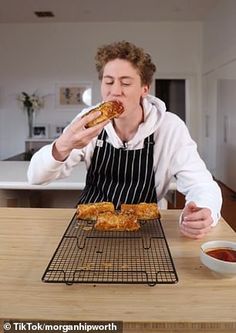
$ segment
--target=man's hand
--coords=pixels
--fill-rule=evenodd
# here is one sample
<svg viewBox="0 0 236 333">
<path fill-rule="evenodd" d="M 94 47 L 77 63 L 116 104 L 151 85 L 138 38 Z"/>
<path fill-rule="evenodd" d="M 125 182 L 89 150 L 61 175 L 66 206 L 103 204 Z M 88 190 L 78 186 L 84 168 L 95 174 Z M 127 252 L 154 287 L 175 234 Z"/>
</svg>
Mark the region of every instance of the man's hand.
<svg viewBox="0 0 236 333">
<path fill-rule="evenodd" d="M 188 237 L 196 239 L 199 239 L 203 237 L 210 231 L 212 227 L 211 226 L 213 222 L 210 209 L 197 207 L 195 203 L 193 202 L 189 202 L 185 207 L 183 210 L 182 219 L 180 226 L 180 229 L 183 234 Z"/>
<path fill-rule="evenodd" d="M 58 138 L 54 144 L 52 153 L 55 159 L 59 161 L 65 160 L 73 149 L 80 149 L 84 147 L 95 137 L 100 133 L 103 128 L 110 121 L 105 121 L 95 126 L 90 128 L 86 128 L 86 124 L 90 121 L 94 120 L 96 118 L 100 115 L 100 111 L 90 114 L 76 120 L 71 124 L 69 126 L 63 134 Z"/>
</svg>

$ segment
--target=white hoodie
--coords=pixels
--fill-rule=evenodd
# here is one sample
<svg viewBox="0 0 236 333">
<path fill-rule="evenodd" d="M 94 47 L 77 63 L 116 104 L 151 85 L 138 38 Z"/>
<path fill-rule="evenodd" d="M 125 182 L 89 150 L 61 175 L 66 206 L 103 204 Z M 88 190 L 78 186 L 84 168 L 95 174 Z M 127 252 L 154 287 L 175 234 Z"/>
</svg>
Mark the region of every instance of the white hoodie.
<svg viewBox="0 0 236 333">
<path fill-rule="evenodd" d="M 135 135 L 127 144 L 127 148 L 132 150 L 142 148 L 144 139 L 152 133 L 154 133 L 154 162 L 155 184 L 158 201 L 162 199 L 167 191 L 170 183 L 174 176 L 176 182 L 177 190 L 186 196 L 186 202 L 194 201 L 198 207 L 206 207 L 210 209 L 212 213 L 212 217 L 215 225 L 219 219 L 222 200 L 220 188 L 214 180 L 197 152 L 197 145 L 191 138 L 188 130 L 185 124 L 179 117 L 172 113 L 166 111 L 165 103 L 156 97 L 150 95 L 143 99 L 144 121 L 140 125 Z M 56 179 L 63 178 L 69 176 L 72 170 L 80 161 L 84 161 L 88 169 L 90 165 L 97 139 L 95 137 L 87 146 L 82 149 L 74 149 L 66 160 L 62 162 L 55 160 L 52 155 L 52 149 L 53 143 L 45 146 L 33 155 L 28 170 L 28 179 L 31 184 L 46 184 Z M 111 122 L 105 128 L 107 132 L 107 141 L 116 148 L 123 148 L 123 143 L 116 133 Z M 75 119 L 88 112 L 89 108 L 82 111 Z"/>
</svg>

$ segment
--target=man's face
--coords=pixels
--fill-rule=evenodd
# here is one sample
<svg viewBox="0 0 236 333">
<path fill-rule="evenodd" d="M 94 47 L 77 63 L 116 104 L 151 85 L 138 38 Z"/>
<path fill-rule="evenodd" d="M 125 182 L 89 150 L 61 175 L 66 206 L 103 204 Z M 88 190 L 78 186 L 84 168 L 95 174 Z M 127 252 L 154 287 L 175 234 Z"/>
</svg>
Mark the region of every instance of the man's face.
<svg viewBox="0 0 236 333">
<path fill-rule="evenodd" d="M 138 72 L 132 65 L 129 61 L 121 59 L 116 59 L 109 62 L 105 65 L 102 79 L 101 84 L 101 91 L 102 97 L 104 101 L 117 100 L 121 101 L 123 103 L 125 110 L 124 115 L 129 113 L 138 108 L 140 104 L 140 99 L 148 94 L 148 90 L 149 90 L 147 85 L 142 85 L 140 76 Z"/>
</svg>

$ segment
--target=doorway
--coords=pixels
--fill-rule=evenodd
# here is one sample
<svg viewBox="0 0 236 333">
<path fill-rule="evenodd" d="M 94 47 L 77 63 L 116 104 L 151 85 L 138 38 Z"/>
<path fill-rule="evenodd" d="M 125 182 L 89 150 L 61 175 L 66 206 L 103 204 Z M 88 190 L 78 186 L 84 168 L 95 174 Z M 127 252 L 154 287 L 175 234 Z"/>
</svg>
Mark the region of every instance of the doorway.
<svg viewBox="0 0 236 333">
<path fill-rule="evenodd" d="M 155 96 L 159 98 L 164 102 L 165 102 L 167 110 L 176 114 L 185 122 L 186 122 L 186 80 L 184 79 L 156 79 L 155 82 Z"/>
</svg>

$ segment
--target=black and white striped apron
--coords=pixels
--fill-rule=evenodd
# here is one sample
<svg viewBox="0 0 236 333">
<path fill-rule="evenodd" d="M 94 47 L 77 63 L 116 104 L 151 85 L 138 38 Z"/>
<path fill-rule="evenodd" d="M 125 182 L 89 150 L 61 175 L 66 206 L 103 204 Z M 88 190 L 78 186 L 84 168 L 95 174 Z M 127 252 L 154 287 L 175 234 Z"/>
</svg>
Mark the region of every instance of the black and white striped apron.
<svg viewBox="0 0 236 333">
<path fill-rule="evenodd" d="M 79 203 L 89 203 L 94 202 L 109 201 L 114 203 L 116 210 L 120 208 L 121 203 L 157 202 L 155 187 L 153 165 L 153 151 L 154 143 L 152 134 L 144 140 L 144 146 L 142 149 L 134 150 L 128 150 L 124 148 L 117 149 L 106 141 L 107 132 L 103 130 L 98 137 L 96 145 L 89 169 L 88 170 L 86 180 L 86 185 L 79 199 Z"/>
</svg>

